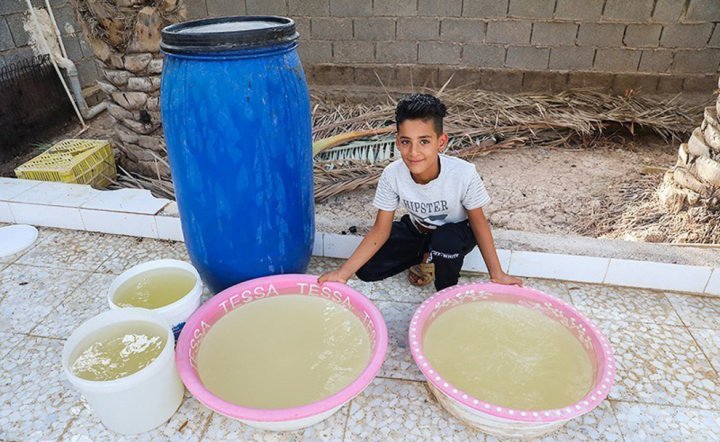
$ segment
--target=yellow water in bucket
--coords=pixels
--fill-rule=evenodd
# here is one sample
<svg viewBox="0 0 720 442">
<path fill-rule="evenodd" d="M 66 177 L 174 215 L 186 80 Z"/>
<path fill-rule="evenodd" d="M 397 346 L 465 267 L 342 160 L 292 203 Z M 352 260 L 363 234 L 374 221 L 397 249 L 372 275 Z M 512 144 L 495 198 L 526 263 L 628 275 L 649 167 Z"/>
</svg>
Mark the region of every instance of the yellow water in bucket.
<svg viewBox="0 0 720 442">
<path fill-rule="evenodd" d="M 198 373 L 204 386 L 215 395 L 230 403 L 247 407 L 266 409 L 289 408 L 309 404 L 333 395 L 354 381 L 366 367 L 370 358 L 370 339 L 361 321 L 345 307 L 323 298 L 300 295 L 282 295 L 251 302 L 227 314 L 211 327 L 204 339 L 197 356 Z"/>
<path fill-rule="evenodd" d="M 85 380 L 96 381 L 110 381 L 125 377 L 135 373 L 146 367 L 157 358 L 165 346 L 166 342 L 166 331 L 152 323 L 140 321 L 118 323 L 101 329 L 78 346 L 77 355 L 71 362 L 70 368 L 74 375 Z"/>
<path fill-rule="evenodd" d="M 191 273 L 182 269 L 168 267 L 146 271 L 132 277 L 119 286 L 113 298 L 113 302 L 120 307 L 138 307 L 150 309 L 160 308 L 175 302 L 190 292 L 196 283 L 196 277 Z"/>
<path fill-rule="evenodd" d="M 535 410 L 545 410 L 565 407 L 582 399 L 592 387 L 593 377 L 593 367 L 590 358 L 580 342 L 567 328 L 540 312 L 520 305 L 491 301 L 466 302 L 449 309 L 435 318 L 425 332 L 423 347 L 428 361 L 440 376 L 457 388 L 474 397 L 493 404 L 516 409 Z"/>
</svg>

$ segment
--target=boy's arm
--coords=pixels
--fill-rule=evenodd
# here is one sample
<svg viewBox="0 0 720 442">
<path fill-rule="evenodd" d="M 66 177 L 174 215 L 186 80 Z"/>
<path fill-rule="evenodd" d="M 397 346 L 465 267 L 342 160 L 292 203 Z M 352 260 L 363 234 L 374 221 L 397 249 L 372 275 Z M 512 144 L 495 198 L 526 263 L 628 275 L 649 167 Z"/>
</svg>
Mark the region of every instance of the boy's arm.
<svg viewBox="0 0 720 442">
<path fill-rule="evenodd" d="M 482 208 L 475 208 L 477 209 L 467 210 L 468 219 L 476 241 L 488 269 L 492 281 L 497 283 L 522 286 L 522 279 L 508 275 L 502 269 L 497 254 L 489 223 L 484 214 Z"/>
<path fill-rule="evenodd" d="M 318 283 L 331 282 L 338 282 L 345 283 L 359 269 L 372 258 L 387 240 L 391 232 L 394 215 L 394 211 L 390 211 L 378 210 L 374 225 L 358 246 L 351 256 L 339 269 L 327 272 L 318 278 Z"/>
</svg>

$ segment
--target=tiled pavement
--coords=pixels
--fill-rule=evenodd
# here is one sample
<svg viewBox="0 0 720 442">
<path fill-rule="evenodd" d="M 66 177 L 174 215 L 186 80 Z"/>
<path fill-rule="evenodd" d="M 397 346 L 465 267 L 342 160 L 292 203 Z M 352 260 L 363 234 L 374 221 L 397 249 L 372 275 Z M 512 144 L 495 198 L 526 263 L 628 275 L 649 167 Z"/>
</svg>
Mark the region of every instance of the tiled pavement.
<svg viewBox="0 0 720 442">
<path fill-rule="evenodd" d="M 21 255 L 0 260 L 0 440 L 121 440 L 120 436 L 107 432 L 91 414 L 78 393 L 66 382 L 60 368 L 60 354 L 64 340 L 81 322 L 106 309 L 105 291 L 115 275 L 135 264 L 157 258 L 188 259 L 182 243 L 43 228 L 37 243 Z M 704 298 L 680 294 L 527 278 L 525 284 L 563 298 L 594 320 L 610 339 L 617 357 L 618 378 L 608 400 L 589 414 L 576 419 L 543 440 L 707 441 L 720 440 L 720 298 Z M 297 433 L 265 433 L 209 411 L 188 395 L 171 421 L 149 433 L 124 439 L 133 440 L 235 440 L 248 441 L 323 440 L 338 441 L 439 440 L 497 440 L 467 427 L 441 409 L 428 392 L 406 346 L 406 327 L 417 305 L 433 290 L 411 288 L 400 275 L 378 283 L 350 282 L 377 303 L 388 325 L 391 343 L 380 375 L 365 391 L 328 420 Z M 309 272 L 317 274 L 339 264 L 340 260 L 313 258 Z M 483 276 L 463 276 L 463 283 Z"/>
</svg>

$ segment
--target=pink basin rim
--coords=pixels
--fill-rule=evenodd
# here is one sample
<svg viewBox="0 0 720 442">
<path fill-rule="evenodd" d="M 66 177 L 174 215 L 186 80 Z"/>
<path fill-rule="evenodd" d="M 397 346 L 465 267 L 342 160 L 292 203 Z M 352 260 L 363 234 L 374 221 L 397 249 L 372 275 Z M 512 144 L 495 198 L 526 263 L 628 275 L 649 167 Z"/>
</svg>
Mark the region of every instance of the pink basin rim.
<svg viewBox="0 0 720 442">
<path fill-rule="evenodd" d="M 386 353 L 388 342 L 387 328 L 381 313 L 369 299 L 349 286 L 338 283 L 324 283 L 321 287 L 336 291 L 347 297 L 353 306 L 366 312 L 375 329 L 375 345 L 368 365 L 358 378 L 345 388 L 333 395 L 317 402 L 298 407 L 281 409 L 259 409 L 240 406 L 223 400 L 214 395 L 204 387 L 190 360 L 190 351 L 191 343 L 195 337 L 193 331 L 202 326 L 201 321 L 217 314 L 218 309 L 232 297 L 249 290 L 253 292 L 256 288 L 272 284 L 281 293 L 287 293 L 289 288 L 296 288 L 298 284 L 317 285 L 317 276 L 300 274 L 285 274 L 264 277 L 251 280 L 238 284 L 223 291 L 208 300 L 188 319 L 179 337 L 176 350 L 176 360 L 179 374 L 184 384 L 195 398 L 208 407 L 226 416 L 249 421 L 272 422 L 288 421 L 310 417 L 327 411 L 346 403 L 365 389 L 374 378 L 380 369 Z"/>
<path fill-rule="evenodd" d="M 446 288 L 427 299 L 418 307 L 411 320 L 408 336 L 412 355 L 417 365 L 429 381 L 446 395 L 465 406 L 482 413 L 513 421 L 530 422 L 553 422 L 570 419 L 591 411 L 606 398 L 615 380 L 616 367 L 611 346 L 603 335 L 591 321 L 563 300 L 551 296 L 532 288 L 503 285 L 492 283 L 470 283 Z M 549 410 L 521 410 L 498 406 L 478 399 L 456 388 L 438 374 L 428 362 L 423 352 L 423 327 L 436 306 L 444 301 L 469 291 L 469 290 L 514 295 L 528 300 L 550 304 L 561 311 L 566 317 L 573 318 L 584 327 L 592 342 L 597 365 L 597 372 L 594 385 L 590 392 L 578 402 L 567 407 Z"/>
</svg>

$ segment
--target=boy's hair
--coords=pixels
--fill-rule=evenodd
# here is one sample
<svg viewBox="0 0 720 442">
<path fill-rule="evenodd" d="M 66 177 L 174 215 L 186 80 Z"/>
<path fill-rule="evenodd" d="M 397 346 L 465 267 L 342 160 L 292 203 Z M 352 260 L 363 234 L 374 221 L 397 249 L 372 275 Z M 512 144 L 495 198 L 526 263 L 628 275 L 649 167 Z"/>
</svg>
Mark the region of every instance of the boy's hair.
<svg viewBox="0 0 720 442">
<path fill-rule="evenodd" d="M 443 134 L 443 118 L 447 113 L 446 107 L 437 97 L 427 94 L 415 94 L 402 98 L 398 103 L 396 109 L 396 125 L 398 129 L 401 123 L 409 119 L 420 119 L 424 121 L 433 120 L 435 132 L 439 135 Z"/>
</svg>

